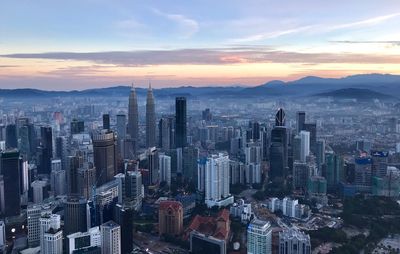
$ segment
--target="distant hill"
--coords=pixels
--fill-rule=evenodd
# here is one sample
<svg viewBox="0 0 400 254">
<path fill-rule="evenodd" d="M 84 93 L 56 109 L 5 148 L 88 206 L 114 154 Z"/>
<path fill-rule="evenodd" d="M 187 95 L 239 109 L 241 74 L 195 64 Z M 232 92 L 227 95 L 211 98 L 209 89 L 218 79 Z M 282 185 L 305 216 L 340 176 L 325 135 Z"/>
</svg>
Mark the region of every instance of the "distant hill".
<svg viewBox="0 0 400 254">
<path fill-rule="evenodd" d="M 346 88 L 344 89 L 340 89 L 328 92 L 316 94 L 315 96 L 322 97 L 329 97 L 337 99 L 348 99 L 367 100 L 379 99 L 381 100 L 392 99 L 396 99 L 393 96 L 373 91 L 368 89 L 352 88 Z"/>
<path fill-rule="evenodd" d="M 324 78 L 312 76 L 305 77 L 294 81 L 286 82 L 276 80 L 254 87 L 232 86 L 225 87 L 219 86 L 196 87 L 190 86 L 154 89 L 154 93 L 156 97 L 173 97 L 177 96 L 198 97 L 219 97 L 223 96 L 228 97 L 296 97 L 313 96 L 317 94 L 325 94 L 334 93 L 330 95 L 334 97 L 357 96 L 360 98 L 365 95 L 366 98 L 372 95 L 378 98 L 387 98 L 389 94 L 394 97 L 400 98 L 400 75 L 378 74 L 361 74 L 340 78 Z M 115 87 L 90 89 L 78 91 L 47 91 L 35 89 L 0 89 L 0 97 L 5 98 L 27 98 L 50 97 L 75 96 L 75 97 L 116 96 L 114 97 L 129 96 L 130 86 L 113 86 Z M 139 96 L 145 96 L 147 88 L 137 88 L 136 90 Z M 362 91 L 363 88 L 368 91 Z"/>
</svg>

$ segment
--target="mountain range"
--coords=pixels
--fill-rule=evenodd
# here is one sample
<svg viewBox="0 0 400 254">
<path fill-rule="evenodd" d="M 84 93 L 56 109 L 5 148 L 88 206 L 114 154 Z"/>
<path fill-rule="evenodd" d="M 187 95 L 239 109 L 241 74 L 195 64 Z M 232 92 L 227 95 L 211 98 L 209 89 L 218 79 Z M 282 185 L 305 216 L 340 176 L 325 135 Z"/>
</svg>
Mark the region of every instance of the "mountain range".
<svg viewBox="0 0 400 254">
<path fill-rule="evenodd" d="M 156 97 L 173 97 L 178 96 L 197 97 L 201 97 L 205 96 L 210 97 L 303 97 L 311 96 L 339 98 L 370 99 L 400 99 L 400 75 L 380 74 L 361 74 L 340 78 L 324 78 L 312 76 L 305 77 L 294 81 L 285 82 L 277 80 L 271 81 L 261 85 L 253 87 L 233 86 L 224 87 L 220 86 L 195 87 L 191 86 L 187 86 L 172 88 L 166 88 L 154 89 L 154 93 Z M 34 89 L 0 89 L 0 97 L 5 98 L 31 98 L 72 96 L 78 97 L 111 96 L 128 96 L 130 90 L 130 86 L 113 86 L 115 87 L 68 91 L 49 91 Z M 137 92 L 139 96 L 145 96 L 147 88 L 137 88 Z"/>
</svg>

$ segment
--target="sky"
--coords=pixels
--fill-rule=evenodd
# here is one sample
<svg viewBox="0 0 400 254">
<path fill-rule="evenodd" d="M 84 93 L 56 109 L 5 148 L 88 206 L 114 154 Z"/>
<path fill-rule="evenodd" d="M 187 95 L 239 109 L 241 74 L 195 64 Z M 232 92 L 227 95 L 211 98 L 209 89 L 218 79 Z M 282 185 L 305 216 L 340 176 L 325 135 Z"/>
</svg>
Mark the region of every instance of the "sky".
<svg viewBox="0 0 400 254">
<path fill-rule="evenodd" d="M 277 79 L 287 81 L 307 76 L 336 77 L 367 73 L 381 73 L 400 74 L 400 0 L 343 0 L 333 1 L 311 0 L 189 0 L 140 0 L 71 0 L 65 1 L 43 0 L 0 0 L 0 88 L 34 88 L 50 90 L 69 90 L 132 84 L 139 87 L 146 87 L 150 81 L 153 87 L 200 86 L 223 86 L 234 85 L 253 86 Z"/>
</svg>

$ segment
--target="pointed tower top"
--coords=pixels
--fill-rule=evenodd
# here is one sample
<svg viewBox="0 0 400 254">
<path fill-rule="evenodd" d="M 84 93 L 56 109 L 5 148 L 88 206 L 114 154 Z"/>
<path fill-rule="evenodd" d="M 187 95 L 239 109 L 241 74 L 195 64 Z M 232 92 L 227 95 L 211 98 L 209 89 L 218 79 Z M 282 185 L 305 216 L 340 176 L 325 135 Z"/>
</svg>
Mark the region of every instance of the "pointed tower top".
<svg viewBox="0 0 400 254">
<path fill-rule="evenodd" d="M 151 90 L 152 90 L 151 83 L 150 79 L 149 81 L 149 85 L 148 89 Z"/>
<path fill-rule="evenodd" d="M 132 81 L 131 86 L 131 91 L 135 91 L 134 83 Z"/>
</svg>

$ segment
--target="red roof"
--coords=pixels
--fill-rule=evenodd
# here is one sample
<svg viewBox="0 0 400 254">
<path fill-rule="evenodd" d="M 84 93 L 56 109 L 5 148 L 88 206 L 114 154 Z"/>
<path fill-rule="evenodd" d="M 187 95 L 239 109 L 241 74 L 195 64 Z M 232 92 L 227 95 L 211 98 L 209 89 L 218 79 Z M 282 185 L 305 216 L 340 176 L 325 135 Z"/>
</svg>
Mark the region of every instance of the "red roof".
<svg viewBox="0 0 400 254">
<path fill-rule="evenodd" d="M 185 233 L 186 241 L 189 237 L 190 232 L 194 230 L 198 232 L 203 234 L 212 236 L 216 238 L 225 240 L 229 237 L 230 226 L 229 211 L 226 209 L 222 209 L 217 216 L 218 217 L 202 216 L 196 215 L 190 224 L 188 228 Z"/>
</svg>

